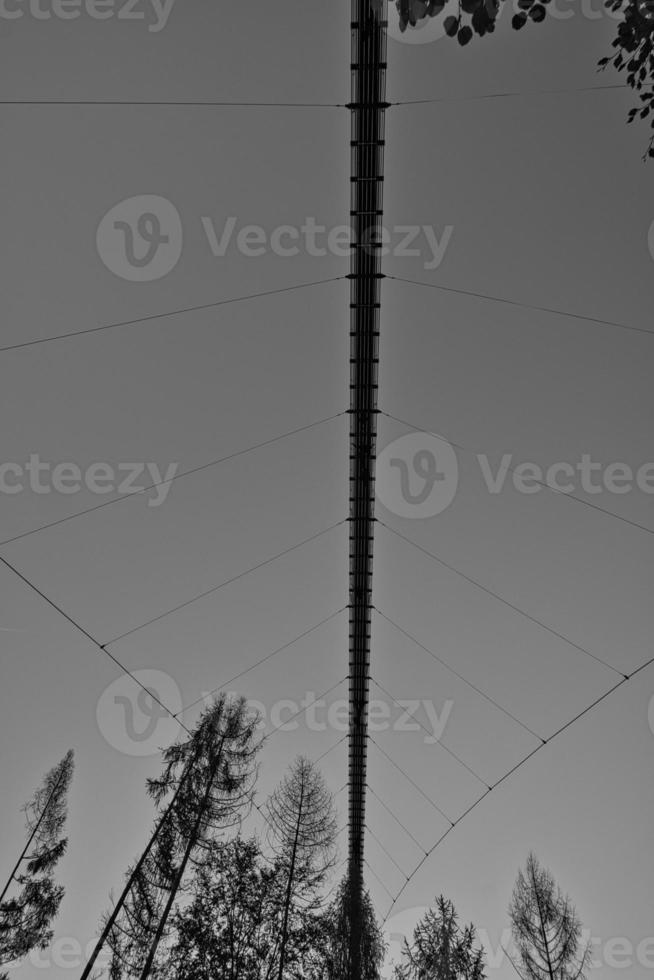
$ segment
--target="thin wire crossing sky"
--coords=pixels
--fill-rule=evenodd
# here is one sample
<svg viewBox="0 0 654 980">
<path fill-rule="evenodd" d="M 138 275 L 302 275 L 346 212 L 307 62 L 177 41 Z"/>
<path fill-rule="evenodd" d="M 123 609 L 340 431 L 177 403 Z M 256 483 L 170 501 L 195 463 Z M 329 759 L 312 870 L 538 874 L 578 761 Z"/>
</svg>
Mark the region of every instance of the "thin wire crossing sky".
<svg viewBox="0 0 654 980">
<path fill-rule="evenodd" d="M 94 491 L 0 494 L 0 555 L 87 633 L 86 637 L 6 565 L 0 567 L 2 818 L 0 867 L 9 869 L 23 838 L 20 808 L 45 772 L 73 747 L 78 761 L 70 799 L 70 850 L 60 868 L 67 891 L 52 947 L 11 975 L 63 980 L 80 974 L 80 959 L 127 867 L 147 838 L 153 815 L 143 784 L 158 771 L 157 747 L 178 737 L 178 723 L 159 717 L 149 743 L 128 738 L 143 721 L 136 696 L 116 662 L 156 685 L 162 701 L 191 726 L 207 693 L 225 685 L 259 702 L 268 730 L 303 710 L 265 743 L 257 800 L 263 800 L 299 751 L 318 759 L 346 824 L 347 591 L 349 260 L 334 231 L 349 221 L 349 4 L 256 3 L 223 10 L 205 0 L 177 1 L 162 27 L 154 5 L 140 4 L 145 19 L 0 18 L 6 207 L 0 390 L 4 405 L 1 460 L 24 467 L 33 454 L 49 464 L 144 466 L 141 484 L 153 488 L 129 501 Z M 438 514 L 407 516 L 380 487 L 376 531 L 366 852 L 368 885 L 381 918 L 423 857 L 386 923 L 392 954 L 423 908 L 443 891 L 497 951 L 516 870 L 532 848 L 570 894 L 601 950 L 599 978 L 619 976 L 609 944 L 620 937 L 632 945 L 631 978 L 650 976 L 643 944 L 653 932 L 651 839 L 654 666 L 626 682 L 457 820 L 504 773 L 651 656 L 652 496 L 643 490 L 588 492 L 576 472 L 574 494 L 589 507 L 542 488 L 523 493 L 513 481 L 516 467 L 590 461 L 639 467 L 651 462 L 653 254 L 651 172 L 641 161 L 649 131 L 624 121 L 634 99 L 616 75 L 595 73 L 616 29 L 601 5 L 585 0 L 517 34 L 503 17 L 495 34 L 462 48 L 437 34 L 388 39 L 387 109 L 384 223 L 391 237 L 382 286 L 379 458 L 392 458 L 410 434 L 434 433 L 457 445 L 458 481 L 452 502 Z M 124 279 L 98 244 L 101 221 L 117 204 L 136 197 L 164 198 L 179 214 L 183 245 L 173 269 L 152 281 Z M 490 980 L 509 980 L 511 965 L 490 955 Z M 240 235 L 249 225 L 265 230 L 263 251 Z M 131 698 L 131 717 L 116 715 L 115 697 Z M 284 225 L 298 235 L 282 237 L 274 250 L 270 236 Z M 406 227 L 418 229 L 412 244 L 399 248 Z"/>
</svg>

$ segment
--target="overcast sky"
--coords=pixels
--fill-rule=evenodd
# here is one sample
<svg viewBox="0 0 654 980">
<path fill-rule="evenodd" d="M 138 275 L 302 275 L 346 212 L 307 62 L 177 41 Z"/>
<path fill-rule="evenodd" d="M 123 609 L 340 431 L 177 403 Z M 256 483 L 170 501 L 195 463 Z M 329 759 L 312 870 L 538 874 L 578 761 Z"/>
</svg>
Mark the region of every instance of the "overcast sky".
<svg viewBox="0 0 654 980">
<path fill-rule="evenodd" d="M 648 235 L 654 215 L 651 168 L 641 162 L 649 130 L 624 124 L 633 96 L 619 89 L 583 90 L 623 81 L 595 70 L 615 31 L 601 4 L 557 4 L 558 15 L 516 34 L 505 14 L 495 34 L 464 48 L 435 34 L 389 41 L 388 97 L 393 101 L 440 99 L 439 103 L 392 107 L 387 115 L 385 224 L 396 246 L 400 226 L 419 226 L 418 256 L 387 255 L 387 274 L 577 315 L 580 319 L 387 279 L 383 284 L 380 408 L 459 445 L 457 494 L 442 513 L 409 517 L 379 503 L 380 519 L 463 573 L 463 577 L 377 526 L 371 676 L 395 698 L 421 702 L 417 718 L 431 732 L 443 726 L 441 746 L 406 728 L 393 701 L 372 684 L 378 728 L 369 756 L 369 783 L 427 851 L 449 824 L 382 754 L 383 748 L 452 820 L 539 743 L 566 722 L 652 655 L 652 536 L 651 493 L 588 491 L 575 470 L 574 493 L 592 508 L 545 489 L 523 494 L 511 482 L 491 494 L 485 480 L 510 453 L 509 465 L 597 462 L 638 468 L 652 460 L 654 339 L 598 320 L 649 329 L 654 291 Z M 23 467 L 32 455 L 49 464 L 128 466 L 194 468 L 311 424 L 321 424 L 173 483 L 158 507 L 144 494 L 29 535 L 17 537 L 107 500 L 83 486 L 78 493 L 1 493 L 0 553 L 102 644 L 133 670 L 157 671 L 158 691 L 178 710 L 310 629 L 309 633 L 231 686 L 261 703 L 269 726 L 344 679 L 347 672 L 347 526 L 348 283 L 337 281 L 0 353 L 1 461 Z M 41 19 L 15 1 L 22 18 L 0 18 L 2 100 L 317 102 L 324 108 L 1 105 L 4 163 L 2 347 L 342 276 L 349 270 L 345 254 L 315 255 L 301 230 L 297 255 L 247 255 L 235 242 L 241 228 L 345 224 L 349 208 L 349 129 L 349 101 L 349 3 L 216 4 L 205 0 L 177 0 L 165 22 L 144 1 L 133 9 L 146 19 L 95 18 Z M 650 977 L 654 956 L 635 949 L 654 932 L 652 829 L 654 738 L 647 715 L 654 687 L 652 666 L 541 751 L 464 819 L 425 862 L 394 907 L 389 929 L 396 938 L 441 891 L 498 946 L 515 873 L 532 847 L 570 893 L 605 962 L 599 977 Z M 73 747 L 78 761 L 70 801 L 70 849 L 60 868 L 67 892 L 56 926 L 56 947 L 14 974 L 60 980 L 80 974 L 77 946 L 91 942 L 110 893 L 146 839 L 153 818 L 143 781 L 158 771 L 156 746 L 177 737 L 175 726 L 161 720 L 148 743 L 130 741 L 123 697 L 132 698 L 136 728 L 146 726 L 133 690 L 109 659 L 6 568 L 0 571 L 2 802 L 0 867 L 8 871 L 23 840 L 21 807 L 46 771 Z M 103 217 L 123 200 L 152 195 L 170 202 L 180 217 L 169 273 L 151 282 L 122 279 L 96 235 Z M 264 797 L 299 751 L 318 757 L 334 793 L 345 784 L 347 755 L 337 703 L 348 691 L 342 683 L 308 722 L 273 737 L 263 750 L 260 795 Z M 424 854 L 371 794 L 366 822 L 407 875 Z M 371 835 L 367 836 L 368 884 L 382 918 L 405 879 Z M 163 618 L 153 619 L 296 545 L 302 546 Z M 379 450 L 412 430 L 382 415 Z M 626 971 L 604 945 L 620 936 L 634 947 Z M 219 240 L 229 217 L 236 227 L 223 256 L 213 255 L 208 227 Z M 502 707 L 504 712 L 433 660 L 425 646 Z M 501 980 L 513 975 L 505 961 L 489 972 Z M 336 797 L 344 823 L 347 793 Z"/>
</svg>

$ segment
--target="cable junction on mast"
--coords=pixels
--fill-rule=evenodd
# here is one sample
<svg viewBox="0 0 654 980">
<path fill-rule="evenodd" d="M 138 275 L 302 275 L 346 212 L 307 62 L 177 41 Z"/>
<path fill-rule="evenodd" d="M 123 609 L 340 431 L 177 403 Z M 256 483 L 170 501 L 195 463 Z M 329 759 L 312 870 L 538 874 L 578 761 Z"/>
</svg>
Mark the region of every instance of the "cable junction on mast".
<svg viewBox="0 0 654 980">
<path fill-rule="evenodd" d="M 386 26 L 387 0 L 352 0 L 351 103 L 351 222 L 354 245 L 350 262 L 350 385 L 349 602 L 349 883 L 351 924 L 349 959 L 351 980 L 360 980 L 367 740 L 372 591 L 380 313 L 384 143 L 386 76 Z"/>
</svg>

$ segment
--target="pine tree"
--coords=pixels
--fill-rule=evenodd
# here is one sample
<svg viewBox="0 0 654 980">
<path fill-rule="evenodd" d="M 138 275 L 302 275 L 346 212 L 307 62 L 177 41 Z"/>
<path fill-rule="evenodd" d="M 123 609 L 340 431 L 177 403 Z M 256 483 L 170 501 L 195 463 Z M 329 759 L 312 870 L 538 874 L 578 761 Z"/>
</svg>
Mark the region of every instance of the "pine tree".
<svg viewBox="0 0 654 980">
<path fill-rule="evenodd" d="M 283 980 L 289 951 L 288 945 L 289 935 L 294 928 L 293 919 L 299 909 L 317 902 L 319 892 L 334 861 L 336 832 L 336 820 L 333 799 L 316 767 L 306 757 L 298 757 L 267 803 L 267 815 L 270 832 L 269 838 L 281 870 L 285 886 L 280 908 L 280 927 L 278 941 L 278 980 Z"/>
<path fill-rule="evenodd" d="M 112 980 L 118 980 L 125 975 L 143 980 L 156 971 L 156 956 L 176 900 L 184 889 L 187 873 L 219 834 L 240 823 L 251 802 L 256 769 L 255 760 L 260 744 L 255 741 L 258 718 L 248 712 L 244 698 L 231 700 L 222 694 L 203 713 L 195 729 L 187 740 L 169 747 L 163 754 L 164 768 L 160 778 L 148 780 L 147 789 L 160 815 L 144 852 L 128 872 L 125 887 L 113 910 L 104 920 L 102 933 L 82 975 L 82 980 L 88 979 L 101 948 L 107 943 L 112 953 L 110 971 Z"/>
<path fill-rule="evenodd" d="M 279 868 L 269 865 L 264 859 L 257 839 L 244 839 L 239 836 L 229 841 L 216 841 L 211 843 L 203 860 L 198 866 L 191 885 L 191 902 L 177 912 L 174 921 L 174 934 L 167 960 L 166 976 L 176 980 L 212 980 L 216 977 L 259 980 L 266 975 L 275 943 L 275 913 L 278 906 Z"/>
<path fill-rule="evenodd" d="M 568 897 L 563 895 L 550 872 L 540 865 L 534 854 L 529 853 L 525 871 L 519 872 L 509 908 L 513 937 L 518 951 L 521 969 L 514 963 L 515 968 L 522 980 L 583 980 L 585 969 L 589 966 L 591 958 L 591 945 L 581 946 L 582 926 L 576 911 Z"/>
<path fill-rule="evenodd" d="M 54 869 L 66 850 L 68 840 L 63 834 L 67 816 L 67 797 L 74 770 L 74 754 L 71 749 L 60 763 L 49 771 L 29 802 L 24 807 L 27 835 L 27 841 L 0 895 L 0 965 L 21 959 L 34 948 L 46 948 L 52 937 L 51 924 L 56 916 L 64 895 L 64 887 L 55 883 Z M 18 893 L 11 897 L 6 897 L 16 888 Z"/>
<path fill-rule="evenodd" d="M 405 962 L 395 967 L 395 980 L 484 980 L 485 974 L 483 950 L 475 947 L 476 933 L 472 924 L 461 929 L 453 903 L 442 896 L 437 897 L 435 908 L 430 908 L 415 928 L 411 944 L 405 939 L 403 953 Z"/>
<path fill-rule="evenodd" d="M 340 882 L 336 897 L 322 917 L 322 940 L 319 953 L 320 965 L 316 975 L 322 980 L 349 980 L 350 974 L 351 891 L 349 879 L 347 876 Z M 361 967 L 361 980 L 378 980 L 386 951 L 381 930 L 377 921 L 369 893 L 365 891 L 362 898 L 361 945 L 360 961 Z"/>
</svg>

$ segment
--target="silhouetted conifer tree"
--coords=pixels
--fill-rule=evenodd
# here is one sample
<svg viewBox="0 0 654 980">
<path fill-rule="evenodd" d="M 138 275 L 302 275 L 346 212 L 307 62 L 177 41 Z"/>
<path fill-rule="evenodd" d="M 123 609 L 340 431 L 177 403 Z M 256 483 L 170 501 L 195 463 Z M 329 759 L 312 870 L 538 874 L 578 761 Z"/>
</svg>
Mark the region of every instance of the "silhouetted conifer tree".
<svg viewBox="0 0 654 980">
<path fill-rule="evenodd" d="M 74 755 L 71 749 L 59 764 L 49 771 L 29 802 L 23 808 L 26 821 L 27 841 L 0 895 L 0 966 L 18 960 L 35 948 L 45 948 L 52 938 L 51 924 L 57 913 L 64 895 L 64 887 L 55 883 L 54 869 L 67 848 L 68 840 L 63 834 L 67 815 L 67 797 L 74 770 Z"/>
</svg>

